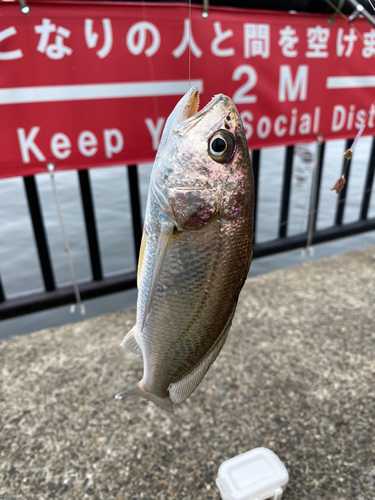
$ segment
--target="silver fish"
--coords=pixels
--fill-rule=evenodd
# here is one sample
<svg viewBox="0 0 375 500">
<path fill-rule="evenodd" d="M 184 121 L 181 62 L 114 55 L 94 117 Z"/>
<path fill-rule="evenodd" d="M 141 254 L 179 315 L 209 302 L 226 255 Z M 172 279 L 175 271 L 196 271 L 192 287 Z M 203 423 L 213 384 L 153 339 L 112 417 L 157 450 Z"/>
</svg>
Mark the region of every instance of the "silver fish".
<svg viewBox="0 0 375 500">
<path fill-rule="evenodd" d="M 120 344 L 138 356 L 143 355 L 144 367 L 143 378 L 138 384 L 116 396 L 119 400 L 128 395 L 137 395 L 152 401 L 167 411 L 173 412 L 173 405 L 181 403 L 189 397 L 199 384 L 224 345 L 231 325 L 240 291 L 246 279 L 252 258 L 253 196 L 253 180 L 250 158 L 240 116 L 230 98 L 223 95 L 216 95 L 209 104 L 198 112 L 199 90 L 194 86 L 179 102 L 167 120 L 152 172 L 138 268 L 138 296 L 136 324 Z"/>
</svg>

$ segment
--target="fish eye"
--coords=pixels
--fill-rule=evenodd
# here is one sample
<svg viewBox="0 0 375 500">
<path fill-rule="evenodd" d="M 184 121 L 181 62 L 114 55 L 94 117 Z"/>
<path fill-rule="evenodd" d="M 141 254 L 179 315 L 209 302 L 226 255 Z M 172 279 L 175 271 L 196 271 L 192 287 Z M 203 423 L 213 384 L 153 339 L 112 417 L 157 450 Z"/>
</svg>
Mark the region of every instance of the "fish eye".
<svg viewBox="0 0 375 500">
<path fill-rule="evenodd" d="M 234 138 L 232 134 L 226 130 L 220 129 L 212 135 L 209 140 L 208 147 L 208 153 L 211 158 L 215 161 L 221 163 L 225 163 L 231 156 L 234 150 Z"/>
</svg>

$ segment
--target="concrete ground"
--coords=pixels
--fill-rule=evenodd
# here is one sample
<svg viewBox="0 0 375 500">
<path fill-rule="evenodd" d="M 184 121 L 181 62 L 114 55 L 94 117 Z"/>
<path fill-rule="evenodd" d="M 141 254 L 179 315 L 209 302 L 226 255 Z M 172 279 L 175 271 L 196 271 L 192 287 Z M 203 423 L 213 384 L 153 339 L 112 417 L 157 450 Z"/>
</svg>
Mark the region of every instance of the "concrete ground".
<svg viewBox="0 0 375 500">
<path fill-rule="evenodd" d="M 193 396 L 178 408 L 175 415 L 165 413 L 151 403 L 139 399 L 115 400 L 114 395 L 137 382 L 142 375 L 142 360 L 120 348 L 119 343 L 135 321 L 135 309 L 130 309 L 0 342 L 0 496 L 2 500 L 25 499 L 145 499 L 216 500 L 220 498 L 214 481 L 219 467 L 224 460 L 258 446 L 270 448 L 278 455 L 289 471 L 290 480 L 284 495 L 285 500 L 320 499 L 375 500 L 375 247 L 251 278 L 244 287 L 228 341 L 219 357 Z"/>
</svg>

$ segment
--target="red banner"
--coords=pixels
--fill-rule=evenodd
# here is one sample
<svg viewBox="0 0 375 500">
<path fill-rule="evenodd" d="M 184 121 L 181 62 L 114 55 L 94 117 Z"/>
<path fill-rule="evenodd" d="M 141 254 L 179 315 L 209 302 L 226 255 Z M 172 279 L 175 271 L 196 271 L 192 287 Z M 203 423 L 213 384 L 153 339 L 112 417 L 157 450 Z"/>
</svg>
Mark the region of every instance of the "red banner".
<svg viewBox="0 0 375 500">
<path fill-rule="evenodd" d="M 165 121 L 178 100 L 189 89 L 189 46 L 191 65 L 191 83 L 201 89 L 201 105 L 205 105 L 214 94 L 223 93 L 232 98 L 242 116 L 250 149 L 314 141 L 320 133 L 326 139 L 355 136 L 362 123 L 366 121 L 365 134 L 373 134 L 375 114 L 374 97 L 375 77 L 374 73 L 375 31 L 364 19 L 357 19 L 353 27 L 337 16 L 333 25 L 327 23 L 330 16 L 217 8 L 211 8 L 208 19 L 203 18 L 201 7 L 193 5 L 190 24 L 187 4 L 132 4 L 48 1 L 30 2 L 31 14 L 22 16 L 17 3 L 0 3 L 0 126 L 1 140 L 0 177 L 27 175 L 46 171 L 46 163 L 53 162 L 58 170 L 120 164 L 131 164 L 153 160 Z"/>
</svg>

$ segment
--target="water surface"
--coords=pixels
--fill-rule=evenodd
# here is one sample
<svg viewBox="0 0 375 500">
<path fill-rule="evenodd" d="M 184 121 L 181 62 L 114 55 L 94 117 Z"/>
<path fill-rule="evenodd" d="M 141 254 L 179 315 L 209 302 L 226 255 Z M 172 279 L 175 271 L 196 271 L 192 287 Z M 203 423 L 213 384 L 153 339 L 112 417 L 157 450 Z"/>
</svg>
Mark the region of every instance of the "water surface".
<svg viewBox="0 0 375 500">
<path fill-rule="evenodd" d="M 22 178 L 0 180 L 0 270 L 3 284 L 7 297 L 42 289 L 42 282 Z M 107 275 L 135 268 L 135 254 L 132 234 L 130 201 L 126 167 L 98 168 L 90 171 L 102 260 L 103 272 Z M 261 155 L 257 228 L 257 242 L 266 241 L 277 237 L 279 228 L 279 216 L 284 164 L 285 147 L 263 149 Z M 90 264 L 79 189 L 77 171 L 59 172 L 55 176 L 66 231 L 69 241 L 77 279 L 84 280 L 90 277 Z M 294 158 L 288 229 L 289 236 L 306 230 L 309 211 L 310 196 L 316 144 L 296 145 Z M 306 254 L 303 258 L 299 250 L 255 260 L 251 265 L 250 276 L 375 244 L 375 233 L 371 232 L 354 237 L 334 241 L 314 247 L 314 255 Z M 71 280 L 51 185 L 49 173 L 36 176 L 55 276 L 57 285 L 69 284 Z M 337 197 L 330 189 L 341 174 L 345 140 L 328 142 L 326 147 L 317 223 L 317 229 L 332 226 L 335 217 Z M 343 223 L 356 221 L 359 216 L 372 138 L 363 138 L 358 142 L 352 162 Z M 71 315 L 68 305 L 51 310 L 0 322 L 0 338 L 5 338 L 81 319 L 79 311 Z M 87 318 L 93 316 L 135 305 L 137 293 L 135 289 L 85 302 Z M 139 166 L 142 211 L 144 216 L 149 181 L 152 165 L 144 164 Z M 375 197 L 371 196 L 369 217 L 375 217 Z"/>
</svg>

